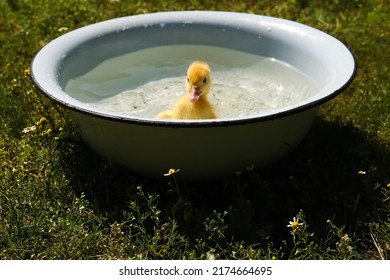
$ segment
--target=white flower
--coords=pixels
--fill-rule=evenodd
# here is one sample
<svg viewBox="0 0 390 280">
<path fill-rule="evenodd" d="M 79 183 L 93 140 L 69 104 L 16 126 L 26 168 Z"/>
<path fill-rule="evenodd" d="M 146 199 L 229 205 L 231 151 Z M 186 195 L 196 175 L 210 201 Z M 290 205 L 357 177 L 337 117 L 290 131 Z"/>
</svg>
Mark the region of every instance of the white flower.
<svg viewBox="0 0 390 280">
<path fill-rule="evenodd" d="M 170 168 L 172 169 L 169 169 L 168 173 L 165 173 L 164 176 L 169 176 L 176 173 L 180 171 L 180 169 L 176 169 Z"/>
<path fill-rule="evenodd" d="M 289 225 L 287 225 L 287 227 L 291 227 L 292 231 L 291 233 L 293 234 L 297 229 L 298 227 L 303 225 L 303 223 L 299 223 L 299 218 L 293 217 L 293 221 L 289 221 Z"/>
<path fill-rule="evenodd" d="M 206 256 L 205 256 L 207 260 L 215 260 L 216 258 L 215 253 L 214 255 L 214 250 L 212 249 L 210 250 L 207 252 L 206 251 Z"/>
<path fill-rule="evenodd" d="M 58 30 L 58 32 L 66 32 L 68 29 L 68 27 L 60 27 Z"/>
<path fill-rule="evenodd" d="M 36 130 L 36 126 L 29 126 L 25 128 L 21 131 L 24 133 L 28 133 L 32 131 Z"/>
</svg>

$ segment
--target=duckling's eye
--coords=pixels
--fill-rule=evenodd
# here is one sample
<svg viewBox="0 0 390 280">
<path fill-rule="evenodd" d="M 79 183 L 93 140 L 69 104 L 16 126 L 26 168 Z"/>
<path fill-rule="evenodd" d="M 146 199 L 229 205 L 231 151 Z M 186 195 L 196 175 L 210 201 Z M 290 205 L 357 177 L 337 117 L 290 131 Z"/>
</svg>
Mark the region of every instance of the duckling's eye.
<svg viewBox="0 0 390 280">
<path fill-rule="evenodd" d="M 203 81 L 203 83 L 206 83 L 207 82 L 207 78 L 204 78 Z"/>
<path fill-rule="evenodd" d="M 190 80 L 188 76 L 186 79 L 187 82 L 190 82 Z"/>
</svg>

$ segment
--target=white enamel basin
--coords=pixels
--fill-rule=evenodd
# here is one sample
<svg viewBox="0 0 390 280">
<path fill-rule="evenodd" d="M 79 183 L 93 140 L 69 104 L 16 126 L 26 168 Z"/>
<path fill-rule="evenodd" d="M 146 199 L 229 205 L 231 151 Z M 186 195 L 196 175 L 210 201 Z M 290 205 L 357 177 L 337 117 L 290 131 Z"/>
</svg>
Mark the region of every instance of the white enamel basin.
<svg viewBox="0 0 390 280">
<path fill-rule="evenodd" d="M 305 25 L 282 19 L 249 14 L 222 12 L 192 12 L 168 12 L 124 17 L 94 24 L 72 31 L 52 41 L 39 51 L 31 65 L 32 78 L 37 87 L 49 98 L 68 108 L 84 140 L 99 154 L 116 162 L 141 175 L 160 178 L 171 168 L 180 168 L 182 177 L 190 180 L 230 175 L 251 165 L 262 166 L 271 163 L 289 153 L 303 138 L 311 127 L 319 106 L 342 92 L 353 80 L 356 70 L 355 59 L 347 47 L 337 39 L 323 32 Z M 301 102 L 267 114 L 263 112 L 245 117 L 222 118 L 214 120 L 160 120 L 152 118 L 131 117 L 91 107 L 65 92 L 64 87 L 69 80 L 82 75 L 107 59 L 150 47 L 177 44 L 217 46 L 278 59 L 296 67 L 310 77 L 318 87 L 318 92 Z"/>
</svg>

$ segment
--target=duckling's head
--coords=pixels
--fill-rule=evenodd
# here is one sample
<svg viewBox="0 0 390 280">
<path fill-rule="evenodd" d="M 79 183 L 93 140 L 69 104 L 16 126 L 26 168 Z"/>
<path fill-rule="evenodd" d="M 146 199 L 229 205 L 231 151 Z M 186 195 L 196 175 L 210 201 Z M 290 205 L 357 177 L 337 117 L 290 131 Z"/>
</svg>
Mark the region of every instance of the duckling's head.
<svg viewBox="0 0 390 280">
<path fill-rule="evenodd" d="M 193 103 L 197 102 L 201 97 L 207 95 L 211 87 L 211 72 L 208 64 L 202 61 L 194 61 L 189 67 L 187 71 L 186 89 L 189 96 L 190 101 Z"/>
</svg>

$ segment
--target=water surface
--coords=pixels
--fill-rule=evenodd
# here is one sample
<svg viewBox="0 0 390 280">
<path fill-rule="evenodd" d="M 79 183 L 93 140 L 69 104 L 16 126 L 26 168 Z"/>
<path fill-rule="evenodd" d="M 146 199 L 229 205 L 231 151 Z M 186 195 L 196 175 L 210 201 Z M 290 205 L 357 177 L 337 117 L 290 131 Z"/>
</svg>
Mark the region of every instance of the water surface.
<svg viewBox="0 0 390 280">
<path fill-rule="evenodd" d="M 224 48 L 200 45 L 170 45 L 145 49 L 116 57 L 104 61 L 84 75 L 68 81 L 64 90 L 74 98 L 102 111 L 130 117 L 137 117 L 152 118 L 161 111 L 171 108 L 178 96 L 185 94 L 185 77 L 188 66 L 195 60 L 203 60 L 209 63 L 212 73 L 212 86 L 209 97 L 220 117 L 238 117 L 271 113 L 286 107 L 292 106 L 315 94 L 318 90 L 317 86 L 302 72 L 288 64 L 273 58 L 260 56 Z"/>
</svg>

